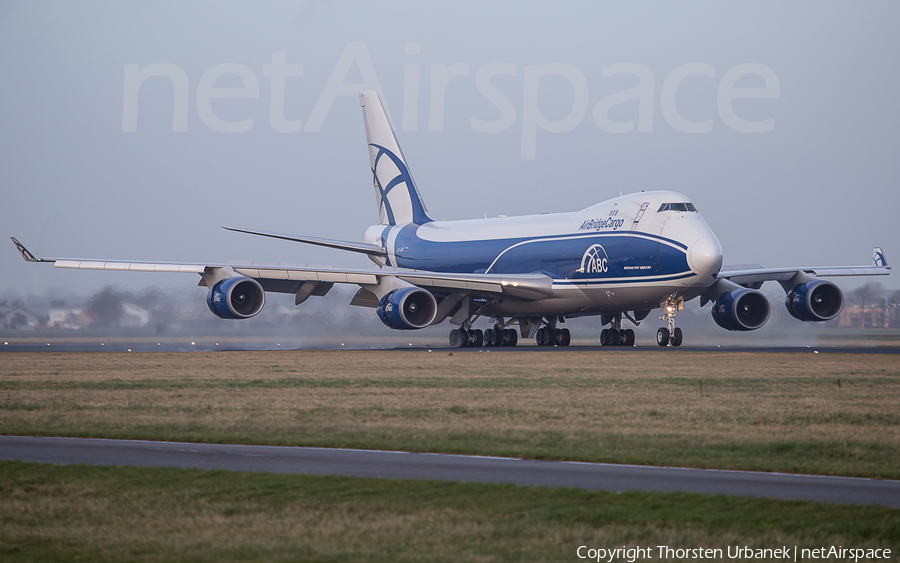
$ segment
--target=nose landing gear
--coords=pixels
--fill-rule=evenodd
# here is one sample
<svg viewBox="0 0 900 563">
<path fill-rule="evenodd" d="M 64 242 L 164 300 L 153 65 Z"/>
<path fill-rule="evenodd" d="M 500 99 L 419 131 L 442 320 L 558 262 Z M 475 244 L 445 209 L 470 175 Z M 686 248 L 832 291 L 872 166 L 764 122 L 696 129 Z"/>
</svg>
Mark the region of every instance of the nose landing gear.
<svg viewBox="0 0 900 563">
<path fill-rule="evenodd" d="M 666 321 L 667 327 L 658 329 L 657 336 L 657 344 L 662 347 L 670 345 L 676 347 L 681 346 L 683 339 L 683 334 L 681 329 L 675 326 L 675 316 L 677 310 L 683 310 L 683 300 L 680 298 L 676 299 L 671 297 L 662 304 L 663 315 L 659 318 Z"/>
</svg>

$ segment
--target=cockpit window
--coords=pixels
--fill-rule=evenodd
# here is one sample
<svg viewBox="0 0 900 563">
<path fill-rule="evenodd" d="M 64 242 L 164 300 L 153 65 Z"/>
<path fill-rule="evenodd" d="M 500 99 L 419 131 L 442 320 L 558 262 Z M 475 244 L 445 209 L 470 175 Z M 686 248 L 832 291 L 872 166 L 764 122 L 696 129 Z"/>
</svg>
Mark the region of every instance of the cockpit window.
<svg viewBox="0 0 900 563">
<path fill-rule="evenodd" d="M 698 211 L 692 203 L 663 203 L 657 212 L 668 211 L 691 212 Z"/>
</svg>

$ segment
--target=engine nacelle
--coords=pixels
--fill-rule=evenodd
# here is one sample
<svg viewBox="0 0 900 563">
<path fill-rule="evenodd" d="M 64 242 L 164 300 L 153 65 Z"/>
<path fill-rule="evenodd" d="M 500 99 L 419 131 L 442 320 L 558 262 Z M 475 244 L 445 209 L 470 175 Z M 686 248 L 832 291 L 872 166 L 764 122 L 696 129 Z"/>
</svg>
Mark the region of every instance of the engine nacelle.
<svg viewBox="0 0 900 563">
<path fill-rule="evenodd" d="M 744 288 L 722 294 L 715 303 L 712 310 L 712 315 L 715 321 L 720 327 L 733 331 L 746 331 L 755 330 L 761 327 L 767 322 L 770 312 L 770 306 L 768 301 L 762 293 L 756 290 Z"/>
<path fill-rule="evenodd" d="M 207 304 L 212 313 L 223 319 L 245 319 L 257 315 L 262 309 L 265 303 L 265 293 L 260 283 L 253 279 L 246 277 L 232 277 L 220 281 L 211 288 L 207 297 Z"/>
<path fill-rule="evenodd" d="M 390 292 L 380 300 L 376 310 L 381 321 L 390 328 L 402 330 L 423 328 L 431 324 L 435 318 L 437 311 L 437 302 L 433 294 L 423 289 L 415 287 L 404 287 Z"/>
<path fill-rule="evenodd" d="M 843 295 L 841 291 L 834 283 L 823 280 L 815 280 L 795 286 L 786 296 L 785 305 L 789 312 L 794 318 L 807 322 L 820 322 L 832 319 L 840 313 L 843 307 Z"/>
</svg>

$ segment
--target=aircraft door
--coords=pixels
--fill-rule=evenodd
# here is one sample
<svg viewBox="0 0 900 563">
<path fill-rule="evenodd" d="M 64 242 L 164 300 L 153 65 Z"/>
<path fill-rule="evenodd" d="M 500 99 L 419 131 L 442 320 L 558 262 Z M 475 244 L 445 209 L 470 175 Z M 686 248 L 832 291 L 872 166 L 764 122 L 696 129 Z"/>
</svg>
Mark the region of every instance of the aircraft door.
<svg viewBox="0 0 900 563">
<path fill-rule="evenodd" d="M 633 222 L 631 230 L 637 230 L 639 224 L 643 216 L 649 205 L 649 202 L 644 202 L 641 206 Z"/>
</svg>

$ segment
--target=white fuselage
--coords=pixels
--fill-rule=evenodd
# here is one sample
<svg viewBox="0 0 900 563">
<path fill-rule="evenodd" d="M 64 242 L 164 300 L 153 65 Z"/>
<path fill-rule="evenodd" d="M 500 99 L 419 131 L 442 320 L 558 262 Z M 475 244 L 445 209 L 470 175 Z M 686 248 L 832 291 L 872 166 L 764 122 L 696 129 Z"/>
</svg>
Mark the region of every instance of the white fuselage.
<svg viewBox="0 0 900 563">
<path fill-rule="evenodd" d="M 634 193 L 605 201 L 577 212 L 398 225 L 394 226 L 378 225 L 369 227 L 365 242 L 383 246 L 387 252 L 386 266 L 442 272 L 504 274 L 544 273 L 553 279 L 553 296 L 537 302 L 503 300 L 492 304 L 488 313 L 496 315 L 555 315 L 572 316 L 652 309 L 667 301 L 693 299 L 714 283 L 722 262 L 721 246 L 706 222 L 683 194 L 667 191 Z"/>
</svg>

